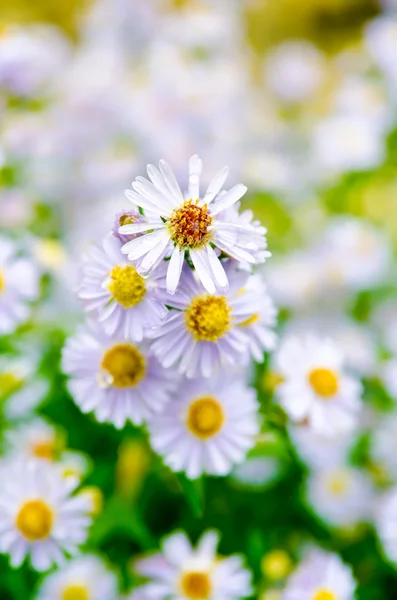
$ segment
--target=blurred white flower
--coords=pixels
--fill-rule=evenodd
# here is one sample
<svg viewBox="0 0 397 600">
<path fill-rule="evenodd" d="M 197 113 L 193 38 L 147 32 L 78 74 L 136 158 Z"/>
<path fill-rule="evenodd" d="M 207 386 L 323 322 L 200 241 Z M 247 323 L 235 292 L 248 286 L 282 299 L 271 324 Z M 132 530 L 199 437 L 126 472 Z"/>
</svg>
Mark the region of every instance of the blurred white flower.
<svg viewBox="0 0 397 600">
<path fill-rule="evenodd" d="M 16 244 L 9 239 L 0 236 L 0 335 L 10 333 L 21 323 L 25 321 L 29 318 L 30 311 L 28 305 L 29 301 L 35 300 L 39 293 L 39 274 L 32 260 L 18 256 L 18 248 Z"/>
<path fill-rule="evenodd" d="M 339 555 L 328 553 L 318 549 L 314 549 L 307 555 L 297 569 L 288 580 L 287 585 L 282 595 L 282 600 L 302 600 L 306 599 L 315 600 L 354 600 L 356 584 L 350 567 L 343 563 Z"/>
<path fill-rule="evenodd" d="M 218 377 L 207 380 L 187 380 L 178 388 L 178 397 L 171 402 L 163 413 L 150 419 L 148 425 L 151 445 L 155 451 L 162 455 L 166 464 L 174 471 L 185 471 L 189 478 L 194 479 L 205 473 L 213 475 L 227 475 L 232 469 L 233 465 L 243 461 L 247 452 L 254 446 L 255 438 L 259 431 L 258 405 L 254 390 L 248 387 L 242 379 L 235 377 L 225 377 L 226 373 L 221 373 Z"/>
<path fill-rule="evenodd" d="M 393 487 L 393 488 L 380 497 L 376 506 L 375 513 L 375 524 L 379 540 L 387 559 L 395 565 L 397 565 L 397 487 Z"/>
<path fill-rule="evenodd" d="M 38 367 L 37 356 L 40 356 L 41 347 L 34 347 L 27 350 L 26 343 L 23 343 L 24 355 L 9 355 L 5 353 L 0 357 L 0 397 L 4 403 L 4 414 L 8 420 L 13 421 L 25 418 L 35 409 L 46 396 L 49 390 L 50 384 L 48 380 L 41 376 L 38 372 Z"/>
<path fill-rule="evenodd" d="M 370 450 L 370 455 L 376 467 L 381 469 L 392 481 L 397 481 L 397 413 L 393 412 L 384 415 L 378 423 L 374 422 L 372 425 L 372 432 Z"/>
<path fill-rule="evenodd" d="M 281 405 L 294 422 L 306 422 L 313 431 L 324 436 L 333 437 L 353 429 L 356 425 L 361 406 L 361 385 L 357 380 L 345 373 L 342 352 L 331 340 L 323 339 L 310 336 L 299 338 L 290 336 L 286 338 L 282 343 L 275 356 L 276 364 L 276 371 L 283 380 L 275 389 Z"/>
<path fill-rule="evenodd" d="M 140 589 L 154 600 L 162 600 L 166 597 L 170 600 L 189 600 L 193 598 L 211 600 L 217 600 L 224 597 L 230 600 L 239 600 L 248 596 L 252 593 L 250 572 L 244 567 L 242 558 L 237 555 L 226 558 L 217 556 L 216 551 L 219 540 L 218 534 L 213 531 L 207 531 L 200 539 L 196 548 L 193 548 L 186 535 L 182 532 L 172 534 L 163 540 L 161 553 L 138 561 L 136 565 L 136 572 L 152 580 Z"/>
<path fill-rule="evenodd" d="M 311 473 L 306 481 L 306 490 L 307 500 L 317 514 L 328 524 L 336 527 L 351 528 L 362 522 L 368 522 L 372 514 L 374 491 L 368 477 L 361 470 L 351 467 L 338 465 L 329 467 L 324 466 Z"/>
<path fill-rule="evenodd" d="M 29 421 L 12 428 L 6 432 L 6 455 L 14 458 L 43 460 L 52 462 L 56 460 L 58 453 L 60 452 L 62 439 L 54 426 L 43 419 L 36 417 Z"/>
<path fill-rule="evenodd" d="M 54 564 L 63 564 L 65 554 L 73 554 L 86 539 L 91 520 L 88 516 L 90 509 L 90 501 L 84 497 L 71 495 L 78 482 L 73 478 L 63 479 L 55 467 L 41 461 L 13 461 L 2 468 L 2 487 L 0 493 L 0 552 L 9 554 L 12 566 L 19 567 L 29 554 L 34 570 L 41 571 L 47 570 Z"/>
<path fill-rule="evenodd" d="M 42 583 L 34 600 L 115 600 L 118 592 L 118 582 L 114 573 L 108 569 L 99 557 L 87 555 L 76 559 L 62 567 L 60 570 L 47 576 Z"/>
<path fill-rule="evenodd" d="M 318 434 L 306 425 L 291 425 L 289 428 L 289 434 L 295 450 L 304 462 L 313 470 L 320 470 L 344 463 L 349 452 L 356 438 L 349 432 L 340 434 L 335 438 Z"/>
</svg>

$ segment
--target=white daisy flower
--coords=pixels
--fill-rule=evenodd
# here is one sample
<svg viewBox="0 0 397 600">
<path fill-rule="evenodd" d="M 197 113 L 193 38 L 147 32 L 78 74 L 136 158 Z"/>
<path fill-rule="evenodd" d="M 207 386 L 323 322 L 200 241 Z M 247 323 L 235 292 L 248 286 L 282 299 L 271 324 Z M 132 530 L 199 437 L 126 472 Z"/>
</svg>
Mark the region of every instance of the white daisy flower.
<svg viewBox="0 0 397 600">
<path fill-rule="evenodd" d="M 329 525 L 337 527 L 353 527 L 360 523 L 368 522 L 371 516 L 374 493 L 371 483 L 367 476 L 358 469 L 352 467 L 338 466 L 324 467 L 315 471 L 309 475 L 306 486 L 307 500 L 319 516 Z"/>
<path fill-rule="evenodd" d="M 203 161 L 195 154 L 189 161 L 189 190 L 184 196 L 171 169 L 164 160 L 160 160 L 160 172 L 152 165 L 148 166 L 149 181 L 140 176 L 132 183 L 133 191 L 126 191 L 126 195 L 135 205 L 156 215 L 158 218 L 148 219 L 148 223 L 126 225 L 120 228 L 120 234 L 146 233 L 139 238 L 126 243 L 122 250 L 131 261 L 141 261 L 137 265 L 138 272 L 144 277 L 156 269 L 163 258 L 171 255 L 167 273 L 167 291 L 172 294 L 177 290 L 186 251 L 189 256 L 205 289 L 212 294 L 217 290 L 224 291 L 228 289 L 228 278 L 214 247 L 236 260 L 256 264 L 258 251 L 263 250 L 262 260 L 270 255 L 266 250 L 265 228 L 258 228 L 244 222 L 238 223 L 225 220 L 222 213 L 241 198 L 248 188 L 240 183 L 221 196 L 220 192 L 228 174 L 228 168 L 224 167 L 211 181 L 206 192 L 201 199 L 199 188 Z"/>
<path fill-rule="evenodd" d="M 6 433 L 6 450 L 7 456 L 22 457 L 26 459 L 36 459 L 54 462 L 62 447 L 62 438 L 54 427 L 45 420 L 36 417 L 31 421 L 27 423 L 23 423 L 18 426 L 11 429 Z"/>
<path fill-rule="evenodd" d="M 11 333 L 19 324 L 27 320 L 29 316 L 29 311 L 28 302 L 37 298 L 39 291 L 39 278 L 38 273 L 33 263 L 28 259 L 17 256 L 17 249 L 13 242 L 6 238 L 0 236 L 0 335 Z"/>
<path fill-rule="evenodd" d="M 342 464 L 346 461 L 349 451 L 352 447 L 355 439 L 351 432 L 345 432 L 335 437 L 320 435 L 316 432 L 306 425 L 291 425 L 288 430 L 292 442 L 295 450 L 303 461 L 312 469 L 322 469 Z"/>
<path fill-rule="evenodd" d="M 229 290 L 224 294 L 207 294 L 192 271 L 186 266 L 183 270 L 178 291 L 167 301 L 164 296 L 164 301 L 177 310 L 171 310 L 163 323 L 148 334 L 153 340 L 152 349 L 165 368 L 178 364 L 179 371 L 189 377 L 209 377 L 225 364 L 240 365 L 247 362 L 250 352 L 257 360 L 262 361 L 265 350 L 270 350 L 274 347 L 276 338 L 270 327 L 274 325 L 276 313 L 273 303 L 268 297 L 259 277 L 237 269 L 234 263 L 230 262 L 225 266 L 229 282 Z"/>
<path fill-rule="evenodd" d="M 0 552 L 9 554 L 12 566 L 19 567 L 29 553 L 33 569 L 44 572 L 54 564 L 62 564 L 65 554 L 74 554 L 79 546 L 86 540 L 88 527 L 91 521 L 89 517 L 90 503 L 87 498 L 71 495 L 77 484 L 72 478 L 63 479 L 54 467 L 41 461 L 20 461 L 7 464 L 2 471 L 2 485 L 0 493 Z"/>
<path fill-rule="evenodd" d="M 277 387 L 276 391 L 281 405 L 294 422 L 305 422 L 316 432 L 321 435 L 331 437 L 336 436 L 351 430 L 356 426 L 361 406 L 360 394 L 361 386 L 359 382 L 345 373 L 343 369 L 343 358 L 341 350 L 330 340 L 308 336 L 303 338 L 293 337 L 287 337 L 280 347 L 276 356 L 276 371 L 283 380 Z"/>
<path fill-rule="evenodd" d="M 375 524 L 379 540 L 386 556 L 393 564 L 397 566 L 397 487 L 395 486 L 380 498 L 375 509 Z"/>
<path fill-rule="evenodd" d="M 232 469 L 233 465 L 243 461 L 248 450 L 254 446 L 255 438 L 259 431 L 258 407 L 255 391 L 247 387 L 244 381 L 235 377 L 226 377 L 221 375 L 217 378 L 209 380 L 195 380 L 185 381 L 178 391 L 178 397 L 169 404 L 166 411 L 150 419 L 148 425 L 151 443 L 154 450 L 163 456 L 165 462 L 173 471 L 185 471 L 189 478 L 194 479 L 205 473 L 215 475 L 227 475 Z"/>
<path fill-rule="evenodd" d="M 37 356 L 40 352 L 40 349 L 35 347 L 28 351 L 30 355 L 26 356 L 26 349 L 24 356 L 4 354 L 0 357 L 0 398 L 4 405 L 4 411 L 5 415 L 8 420 L 17 420 L 26 417 L 45 397 L 49 389 L 49 381 L 38 374 L 38 367 Z M 34 351 L 35 357 L 32 356 Z"/>
<path fill-rule="evenodd" d="M 72 561 L 60 570 L 47 576 L 44 580 L 36 596 L 36 600 L 112 600 L 116 599 L 118 592 L 118 583 L 117 578 L 113 572 L 108 569 L 102 561 L 97 556 L 87 555 Z"/>
<path fill-rule="evenodd" d="M 336 554 L 328 553 L 318 549 L 315 549 L 308 554 L 289 579 L 286 587 L 282 596 L 282 600 L 354 600 L 356 584 L 350 567 L 343 563 L 340 557 Z"/>
<path fill-rule="evenodd" d="M 74 337 L 67 341 L 63 354 L 63 371 L 70 376 L 69 389 L 75 401 L 83 412 L 94 412 L 99 422 L 110 422 L 120 429 L 128 419 L 138 426 L 153 414 L 162 410 L 168 401 L 177 381 L 174 374 L 167 372 L 145 346 L 138 346 L 127 339 L 110 337 L 96 327 L 93 323 L 89 323 Z"/>
<path fill-rule="evenodd" d="M 87 311 L 94 312 L 107 334 L 129 338 L 138 342 L 142 341 L 146 330 L 158 325 L 168 312 L 166 306 L 155 296 L 156 278 L 144 279 L 121 252 L 122 242 L 111 234 L 105 237 L 101 248 L 92 245 L 83 266 L 83 279 L 79 292 L 79 297 L 84 300 Z M 164 273 L 163 269 L 158 269 L 155 275 L 161 277 Z"/>
<path fill-rule="evenodd" d="M 161 553 L 141 560 L 136 564 L 136 570 L 140 574 L 152 580 L 140 589 L 154 600 L 162 600 L 166 598 L 170 600 L 218 600 L 222 598 L 229 600 L 238 600 L 251 595 L 251 573 L 245 568 L 241 557 L 237 555 L 226 558 L 217 556 L 216 551 L 219 540 L 218 534 L 214 531 L 207 531 L 200 539 L 196 548 L 193 548 L 186 535 L 182 532 L 174 533 L 163 540 Z"/>
</svg>

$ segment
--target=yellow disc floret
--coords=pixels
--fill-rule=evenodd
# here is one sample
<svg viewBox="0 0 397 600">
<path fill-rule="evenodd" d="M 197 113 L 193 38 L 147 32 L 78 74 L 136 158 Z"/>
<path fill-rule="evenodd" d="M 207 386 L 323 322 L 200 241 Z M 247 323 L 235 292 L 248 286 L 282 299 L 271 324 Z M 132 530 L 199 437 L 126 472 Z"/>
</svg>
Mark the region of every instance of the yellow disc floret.
<svg viewBox="0 0 397 600">
<path fill-rule="evenodd" d="M 211 581 L 207 572 L 191 571 L 183 574 L 180 581 L 180 588 L 183 595 L 187 598 L 193 600 L 207 600 L 211 594 Z"/>
<path fill-rule="evenodd" d="M 326 589 L 319 589 L 314 595 L 312 600 L 338 600 L 338 596 L 331 591 Z"/>
<path fill-rule="evenodd" d="M 3 273 L 1 269 L 0 272 L 0 293 L 4 291 L 5 285 L 5 278 Z"/>
<path fill-rule="evenodd" d="M 279 548 L 268 553 L 262 558 L 261 565 L 261 569 L 264 575 L 269 579 L 276 581 L 285 578 L 291 570 L 292 566 L 292 562 L 290 556 L 284 551 Z"/>
<path fill-rule="evenodd" d="M 337 393 L 339 386 L 338 377 L 336 373 L 331 370 L 323 368 L 313 369 L 309 374 L 309 381 L 312 387 L 317 394 L 325 398 L 329 398 Z"/>
<path fill-rule="evenodd" d="M 46 502 L 40 499 L 34 499 L 26 502 L 20 509 L 16 518 L 16 526 L 22 534 L 28 541 L 33 542 L 48 538 L 51 532 L 54 518 L 53 512 Z"/>
<path fill-rule="evenodd" d="M 115 266 L 110 273 L 110 278 L 111 280 L 108 286 L 108 290 L 112 295 L 113 299 L 125 309 L 133 307 L 142 301 L 146 293 L 146 286 L 145 281 L 138 273 L 134 265 L 126 265 L 124 266 Z"/>
<path fill-rule="evenodd" d="M 55 459 L 56 453 L 56 444 L 54 439 L 49 439 L 47 440 L 43 440 L 32 444 L 31 449 L 32 453 L 35 457 L 52 461 Z"/>
<path fill-rule="evenodd" d="M 144 376 L 146 371 L 146 367 L 145 358 L 135 346 L 129 343 L 121 343 L 115 345 L 105 352 L 102 361 L 101 366 L 109 378 L 108 384 L 119 388 L 123 388 L 136 386 Z"/>
<path fill-rule="evenodd" d="M 171 238 L 175 244 L 183 248 L 198 248 L 208 243 L 212 236 L 210 229 L 209 229 L 212 222 L 212 217 L 209 212 L 206 204 L 200 206 L 198 200 L 194 201 L 190 199 L 186 201 L 180 208 L 174 210 L 169 219 L 167 224 Z"/>
<path fill-rule="evenodd" d="M 86 586 L 79 584 L 81 585 L 71 585 L 65 588 L 62 593 L 61 600 L 90 600 L 90 596 L 87 590 Z"/>
<path fill-rule="evenodd" d="M 193 299 L 186 312 L 186 325 L 196 341 L 207 341 L 216 342 L 219 338 L 223 337 L 230 328 L 231 322 L 231 308 L 228 304 L 225 296 L 218 296 L 204 295 Z"/>
<path fill-rule="evenodd" d="M 191 433 L 201 439 L 207 439 L 212 437 L 221 430 L 224 420 L 224 416 L 222 408 L 220 404 L 215 398 L 209 396 L 197 399 L 189 406 L 187 417 L 187 426 Z"/>
</svg>

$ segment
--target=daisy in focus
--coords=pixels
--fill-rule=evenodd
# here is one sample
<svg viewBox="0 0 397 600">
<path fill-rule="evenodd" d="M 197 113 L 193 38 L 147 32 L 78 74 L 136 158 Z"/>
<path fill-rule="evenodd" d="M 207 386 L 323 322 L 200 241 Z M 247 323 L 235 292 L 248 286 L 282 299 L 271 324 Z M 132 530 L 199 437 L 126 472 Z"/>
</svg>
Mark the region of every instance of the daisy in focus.
<svg viewBox="0 0 397 600">
<path fill-rule="evenodd" d="M 83 412 L 94 411 L 98 422 L 112 422 L 117 428 L 121 428 L 129 419 L 138 426 L 146 419 L 164 408 L 177 382 L 175 375 L 164 369 L 145 346 L 134 344 L 129 339 L 109 337 L 91 323 L 81 329 L 77 335 L 67 341 L 63 353 L 63 371 L 70 376 L 69 389 L 75 401 Z"/>
<path fill-rule="evenodd" d="M 63 479 L 55 468 L 42 462 L 32 461 L 6 463 L 2 468 L 2 487 L 0 493 L 0 552 L 9 554 L 12 567 L 20 567 L 28 554 L 35 571 L 46 571 L 54 564 L 62 564 L 65 554 L 74 554 L 87 537 L 87 530 L 91 521 L 89 517 L 90 501 L 81 495 L 72 497 L 72 494 L 78 482 L 71 478 Z"/>
<path fill-rule="evenodd" d="M 111 572 L 99 558 L 95 556 L 86 555 L 73 561 L 66 565 L 59 571 L 47 576 L 42 584 L 36 597 L 36 600 L 112 600 L 117 597 L 118 589 L 118 582 L 115 574 Z"/>
<path fill-rule="evenodd" d="M 127 242 L 122 250 L 132 262 L 137 261 L 137 270 L 144 278 L 157 268 L 165 257 L 170 257 L 166 279 L 168 293 L 173 294 L 177 289 L 186 253 L 188 253 L 200 280 L 208 293 L 213 294 L 216 290 L 225 291 L 229 288 L 228 278 L 221 261 L 215 249 L 236 260 L 251 263 L 263 262 L 270 254 L 266 249 L 266 229 L 256 227 L 246 222 L 232 222 L 223 218 L 223 212 L 241 199 L 247 190 L 246 186 L 239 184 L 226 192 L 221 192 L 228 173 L 228 168 L 224 167 L 211 181 L 205 194 L 200 199 L 200 179 L 202 171 L 202 160 L 196 154 L 189 160 L 189 185 L 187 193 L 183 194 L 171 169 L 164 160 L 160 160 L 160 170 L 150 164 L 147 169 L 150 180 L 138 176 L 132 185 L 133 189 L 125 192 L 127 196 L 136 206 L 154 215 L 145 223 L 129 224 L 121 227 L 119 231 L 123 235 L 145 233 L 138 238 Z"/>
<path fill-rule="evenodd" d="M 17 256 L 17 248 L 12 241 L 4 237 L 0 237 L 0 335 L 4 335 L 10 333 L 20 324 L 28 319 L 30 312 L 28 303 L 36 299 L 39 293 L 39 275 L 33 263 L 26 258 Z"/>
<path fill-rule="evenodd" d="M 247 387 L 243 380 L 233 377 L 228 377 L 224 375 L 214 379 L 185 381 L 178 391 L 178 398 L 172 401 L 164 412 L 152 418 L 148 423 L 151 447 L 163 457 L 166 464 L 174 471 L 184 471 L 189 478 L 194 479 L 205 473 L 213 475 L 227 475 L 234 465 L 243 461 L 248 450 L 254 446 L 255 438 L 259 431 L 258 405 L 254 389 Z"/>
<path fill-rule="evenodd" d="M 162 552 L 137 562 L 136 569 L 139 574 L 152 580 L 141 588 L 144 595 L 140 596 L 138 589 L 136 598 L 145 598 L 145 593 L 153 600 L 162 600 L 166 598 L 170 600 L 218 600 L 222 598 L 229 600 L 238 600 L 251 595 L 251 573 L 245 568 L 241 557 L 237 555 L 226 558 L 217 556 L 216 549 L 219 542 L 219 535 L 214 531 L 207 531 L 200 539 L 196 548 L 193 548 L 186 535 L 182 532 L 175 533 L 164 539 L 162 545 Z"/>
<path fill-rule="evenodd" d="M 308 426 L 320 435 L 333 437 L 352 430 L 357 424 L 359 414 L 361 407 L 361 385 L 357 380 L 345 373 L 343 366 L 343 356 L 341 351 L 331 340 L 318 338 L 310 336 L 300 338 L 291 336 L 286 338 L 280 347 L 276 355 L 276 371 L 282 378 L 282 382 L 276 387 L 276 392 L 281 405 L 293 421 L 298 423 L 307 422 Z"/>
<path fill-rule="evenodd" d="M 190 378 L 200 376 L 208 378 L 221 367 L 227 364 L 236 365 L 246 364 L 250 353 L 259 361 L 263 360 L 264 351 L 274 349 L 276 337 L 272 329 L 276 320 L 276 309 L 267 294 L 260 277 L 238 269 L 233 261 L 225 265 L 229 283 L 229 290 L 224 294 L 207 294 L 189 267 L 184 267 L 178 289 L 169 303 L 175 310 L 171 310 L 162 324 L 149 334 L 154 341 L 151 346 L 153 351 L 163 366 L 167 368 L 177 364 L 180 372 Z"/>
<path fill-rule="evenodd" d="M 159 324 L 168 312 L 166 308 L 155 295 L 156 283 L 155 277 L 144 279 L 137 271 L 136 267 L 129 262 L 121 253 L 122 242 L 110 233 L 104 240 L 101 249 L 95 246 L 91 247 L 83 266 L 83 279 L 79 292 L 79 296 L 85 303 L 86 310 L 94 314 L 102 324 L 107 334 L 125 337 L 129 337 L 138 342 L 142 341 L 145 331 Z M 164 274 L 163 269 L 159 269 L 155 272 L 159 278 Z"/>
<path fill-rule="evenodd" d="M 350 567 L 344 564 L 338 555 L 329 553 L 316 549 L 311 552 L 303 561 L 290 578 L 282 596 L 282 600 L 354 600 L 356 584 Z"/>
</svg>

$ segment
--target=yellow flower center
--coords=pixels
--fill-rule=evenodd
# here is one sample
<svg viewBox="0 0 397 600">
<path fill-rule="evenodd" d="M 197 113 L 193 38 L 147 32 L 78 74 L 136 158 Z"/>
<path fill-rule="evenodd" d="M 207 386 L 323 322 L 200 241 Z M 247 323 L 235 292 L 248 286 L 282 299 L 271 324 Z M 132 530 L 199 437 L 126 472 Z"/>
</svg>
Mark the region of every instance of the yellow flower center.
<svg viewBox="0 0 397 600">
<path fill-rule="evenodd" d="M 260 316 L 259 313 L 255 313 L 250 317 L 248 318 L 244 321 L 239 323 L 239 326 L 242 327 L 247 327 L 255 323 L 259 320 Z"/>
<path fill-rule="evenodd" d="M 338 600 L 338 596 L 331 591 L 327 589 L 319 589 L 314 595 L 312 600 Z"/>
<path fill-rule="evenodd" d="M 104 504 L 104 497 L 103 493 L 101 489 L 95 486 L 86 486 L 81 492 L 81 494 L 90 500 L 92 508 L 91 507 L 90 515 L 95 516 L 99 515 L 102 512 Z"/>
<path fill-rule="evenodd" d="M 112 294 L 114 300 L 124 308 L 130 308 L 142 301 L 146 293 L 146 285 L 144 280 L 138 273 L 134 265 L 127 265 L 125 266 L 115 266 L 110 273 L 111 281 L 108 287 L 109 292 Z"/>
<path fill-rule="evenodd" d="M 209 229 L 213 218 L 209 213 L 207 205 L 200 206 L 197 200 L 188 199 L 180 208 L 174 210 L 167 223 L 170 235 L 175 244 L 184 248 L 198 248 L 204 245 L 210 240 L 212 235 Z"/>
<path fill-rule="evenodd" d="M 192 600 L 206 600 L 210 597 L 211 591 L 211 581 L 207 572 L 191 571 L 182 575 L 180 582 L 181 591 L 184 596 Z"/>
<path fill-rule="evenodd" d="M 215 296 L 205 295 L 193 299 L 185 314 L 187 328 L 192 334 L 196 341 L 208 341 L 215 342 L 225 334 L 230 329 L 231 321 L 231 310 L 224 296 Z"/>
<path fill-rule="evenodd" d="M 126 213 L 126 214 L 121 215 L 119 218 L 119 223 L 120 227 L 129 224 L 133 224 L 136 222 L 137 218 L 137 217 L 131 214 Z"/>
<path fill-rule="evenodd" d="M 196 400 L 190 405 L 187 416 L 187 428 L 197 437 L 203 439 L 207 439 L 219 432 L 222 427 L 224 420 L 224 416 L 222 408 L 218 401 L 212 397 L 203 397 Z"/>
<path fill-rule="evenodd" d="M 327 486 L 330 493 L 336 496 L 343 496 L 347 492 L 349 488 L 349 484 L 350 480 L 348 474 L 342 471 L 340 472 L 334 473 L 330 475 L 327 481 Z"/>
<path fill-rule="evenodd" d="M 136 347 L 129 343 L 121 343 L 113 346 L 104 354 L 101 365 L 103 370 L 107 376 L 106 384 L 121 388 L 136 386 L 140 382 L 144 376 L 146 371 L 146 365 L 144 357 Z"/>
<path fill-rule="evenodd" d="M 5 278 L 3 273 L 1 269 L 0 272 L 0 293 L 4 291 L 5 285 Z"/>
<path fill-rule="evenodd" d="M 15 392 L 22 387 L 23 381 L 17 377 L 14 373 L 10 372 L 0 373 L 0 397 L 9 395 Z"/>
<path fill-rule="evenodd" d="M 43 440 L 32 445 L 31 450 L 32 453 L 35 457 L 52 461 L 55 459 L 56 450 L 54 440 Z"/>
<path fill-rule="evenodd" d="M 334 372 L 328 369 L 323 368 L 319 368 L 311 371 L 309 375 L 309 381 L 312 387 L 317 394 L 326 398 L 328 398 L 336 394 L 338 390 L 339 386 L 338 377 Z"/>
<path fill-rule="evenodd" d="M 281 550 L 275 550 L 270 552 L 264 556 L 261 562 L 261 567 L 262 571 L 267 578 L 276 581 L 285 578 L 289 573 L 292 567 L 292 562 L 290 557 L 285 551 Z"/>
<path fill-rule="evenodd" d="M 82 585 L 70 585 L 64 589 L 62 595 L 61 600 L 89 600 L 90 597 L 88 592 L 86 586 Z"/>
<path fill-rule="evenodd" d="M 28 541 L 33 542 L 46 539 L 50 535 L 53 523 L 54 517 L 52 510 L 43 500 L 31 500 L 23 504 L 16 517 L 16 526 L 22 534 Z"/>
</svg>

